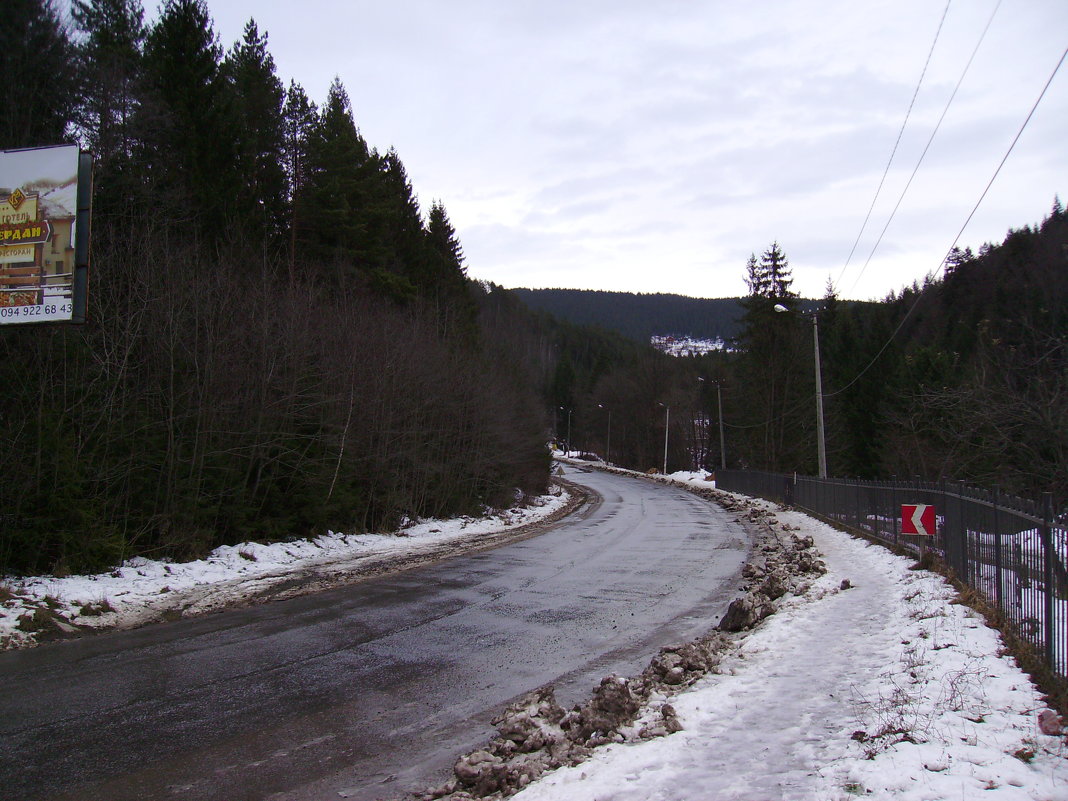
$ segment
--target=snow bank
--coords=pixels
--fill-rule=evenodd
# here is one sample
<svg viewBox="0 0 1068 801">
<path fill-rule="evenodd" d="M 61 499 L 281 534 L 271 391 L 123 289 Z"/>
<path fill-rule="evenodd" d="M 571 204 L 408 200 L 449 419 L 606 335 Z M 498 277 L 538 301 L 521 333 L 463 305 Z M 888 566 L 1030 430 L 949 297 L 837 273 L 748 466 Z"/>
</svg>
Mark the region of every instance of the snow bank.
<svg viewBox="0 0 1068 801">
<path fill-rule="evenodd" d="M 172 614 L 198 613 L 243 601 L 302 571 L 328 570 L 339 565 L 353 570 L 363 564 L 429 552 L 446 544 L 511 532 L 515 529 L 546 518 L 566 505 L 570 496 L 556 486 L 551 494 L 531 500 L 528 505 L 477 518 L 416 521 L 392 533 L 352 535 L 332 531 L 313 539 L 265 544 L 251 542 L 219 547 L 203 559 L 185 563 L 132 558 L 108 574 L 61 577 L 5 578 L 0 584 L 0 649 L 29 646 L 48 633 L 74 633 L 80 628 L 131 627 Z"/>
<path fill-rule="evenodd" d="M 829 569 L 803 596 L 786 595 L 777 613 L 742 638 L 737 649 L 725 657 L 718 670 L 671 700 L 683 730 L 657 740 L 599 748 L 588 762 L 553 772 L 515 796 L 516 801 L 632 801 L 729 799 L 750 801 L 885 798 L 915 801 L 938 799 L 1054 800 L 1068 798 L 1068 749 L 1063 738 L 1040 733 L 1036 719 L 1044 704 L 1029 679 L 1003 651 L 999 636 L 971 609 L 955 602 L 955 592 L 937 575 L 911 569 L 912 561 L 844 534 L 795 511 L 775 511 L 782 528 L 813 538 Z"/>
</svg>

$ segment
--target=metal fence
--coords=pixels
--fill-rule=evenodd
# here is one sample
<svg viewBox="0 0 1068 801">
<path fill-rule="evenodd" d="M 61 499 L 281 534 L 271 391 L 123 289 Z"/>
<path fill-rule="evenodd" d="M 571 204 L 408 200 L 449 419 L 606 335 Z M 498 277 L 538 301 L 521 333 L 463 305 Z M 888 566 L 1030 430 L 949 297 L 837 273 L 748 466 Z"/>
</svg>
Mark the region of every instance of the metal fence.
<svg viewBox="0 0 1068 801">
<path fill-rule="evenodd" d="M 862 531 L 875 538 L 919 553 L 924 547 L 936 551 L 955 574 L 1002 611 L 1017 634 L 1034 646 L 1062 682 L 1068 678 L 1068 515 L 1054 515 L 1049 493 L 1039 503 L 954 483 L 826 479 L 752 471 L 722 470 L 716 472 L 717 488 L 785 503 Z M 935 507 L 936 531 L 931 537 L 902 534 L 902 505 L 928 504 Z"/>
</svg>

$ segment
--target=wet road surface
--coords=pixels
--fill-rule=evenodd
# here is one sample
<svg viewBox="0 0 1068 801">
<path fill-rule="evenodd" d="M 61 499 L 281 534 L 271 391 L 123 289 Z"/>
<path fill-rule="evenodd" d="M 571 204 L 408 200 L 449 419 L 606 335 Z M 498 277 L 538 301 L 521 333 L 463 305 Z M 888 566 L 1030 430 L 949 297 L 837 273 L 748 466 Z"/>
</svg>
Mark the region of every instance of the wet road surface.
<svg viewBox="0 0 1068 801">
<path fill-rule="evenodd" d="M 637 674 L 660 646 L 698 636 L 715 624 L 734 594 L 749 540 L 733 516 L 685 491 L 643 480 L 568 468 L 567 477 L 599 495 L 561 525 L 536 538 L 310 596 L 0 655 L 0 788 L 4 799 L 260 801 L 387 798 L 446 779 L 456 756 L 485 742 L 493 733 L 490 720 L 508 701 L 533 688 L 552 682 L 563 706 L 582 700 L 604 674 Z"/>
</svg>

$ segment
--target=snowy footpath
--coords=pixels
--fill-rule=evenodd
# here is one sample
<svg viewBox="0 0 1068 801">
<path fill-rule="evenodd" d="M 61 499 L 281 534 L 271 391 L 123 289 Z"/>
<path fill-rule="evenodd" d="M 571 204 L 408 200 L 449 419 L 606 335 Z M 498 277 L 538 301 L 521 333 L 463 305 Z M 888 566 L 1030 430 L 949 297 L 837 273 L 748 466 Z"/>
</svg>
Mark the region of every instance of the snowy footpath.
<svg viewBox="0 0 1068 801">
<path fill-rule="evenodd" d="M 1055 801 L 1068 799 L 1068 748 L 1064 738 L 1040 733 L 1037 716 L 1044 708 L 1039 692 L 1003 650 L 999 637 L 974 610 L 954 602 L 955 591 L 937 575 L 909 568 L 914 562 L 844 534 L 805 515 L 775 508 L 775 517 L 801 536 L 812 536 L 829 569 L 804 595 L 783 597 L 777 612 L 746 634 L 713 674 L 671 699 L 684 730 L 665 737 L 598 748 L 588 762 L 551 772 L 513 797 L 517 801 L 776 801 L 887 798 L 917 801 L 970 799 Z"/>
</svg>

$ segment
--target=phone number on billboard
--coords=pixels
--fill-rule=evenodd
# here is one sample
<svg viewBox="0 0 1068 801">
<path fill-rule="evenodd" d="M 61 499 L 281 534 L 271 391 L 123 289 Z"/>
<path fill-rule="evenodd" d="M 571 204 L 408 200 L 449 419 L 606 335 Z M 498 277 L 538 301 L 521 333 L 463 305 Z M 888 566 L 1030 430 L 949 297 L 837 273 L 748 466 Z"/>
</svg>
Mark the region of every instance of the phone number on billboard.
<svg viewBox="0 0 1068 801">
<path fill-rule="evenodd" d="M 71 316 L 73 307 L 71 302 L 56 304 L 45 304 L 30 306 L 0 307 L 0 320 L 20 320 L 49 319 L 55 317 Z"/>
</svg>

